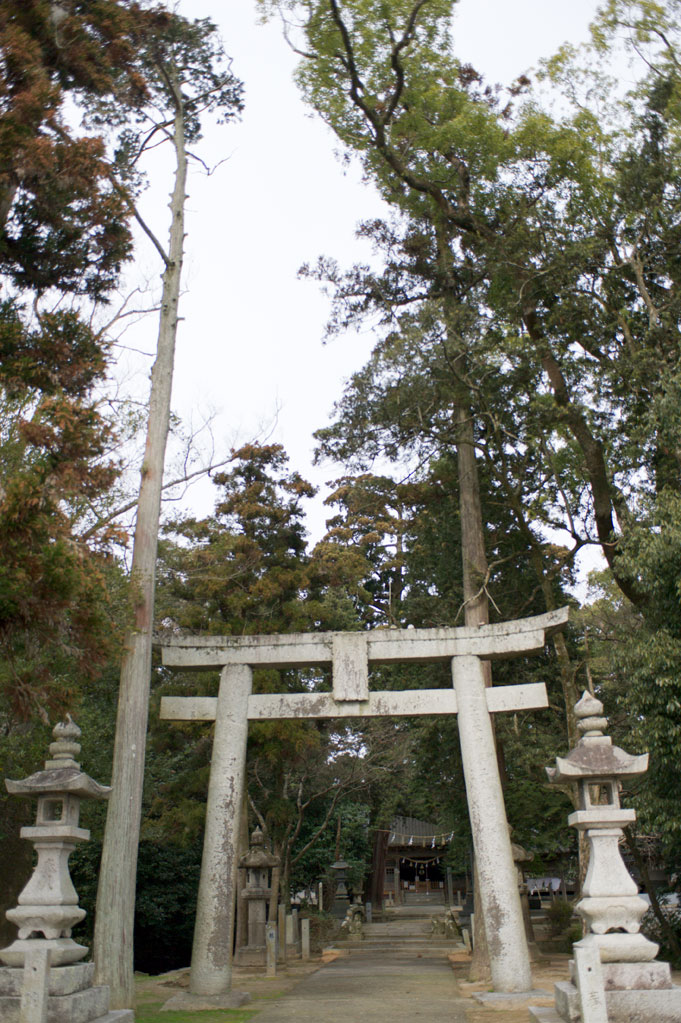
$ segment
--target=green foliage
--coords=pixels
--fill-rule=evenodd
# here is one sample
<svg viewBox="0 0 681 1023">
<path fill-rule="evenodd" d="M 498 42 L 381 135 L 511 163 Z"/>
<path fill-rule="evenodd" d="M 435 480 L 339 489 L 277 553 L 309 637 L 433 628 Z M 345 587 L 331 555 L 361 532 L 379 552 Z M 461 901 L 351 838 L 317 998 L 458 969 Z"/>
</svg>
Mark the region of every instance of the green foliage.
<svg viewBox="0 0 681 1023">
<path fill-rule="evenodd" d="M 661 960 L 670 962 L 674 969 L 679 969 L 678 945 L 681 941 L 681 911 L 664 906 L 663 910 L 668 923 L 676 936 L 677 946 L 670 942 L 668 934 L 657 919 L 651 909 L 647 911 L 641 922 L 641 929 L 645 936 L 659 945 L 660 949 L 658 956 Z"/>
<path fill-rule="evenodd" d="M 154 842 L 142 840 L 139 847 L 134 941 L 135 971 L 157 974 L 184 967 L 190 961 L 201 858 L 201 843 L 183 847 L 168 841 Z M 71 874 L 82 905 L 89 914 L 78 929 L 81 941 L 91 942 L 102 842 L 92 842 L 77 848 L 71 859 Z"/>
<path fill-rule="evenodd" d="M 571 902 L 565 899 L 560 898 L 552 900 L 549 906 L 547 906 L 545 912 L 550 925 L 552 934 L 558 935 L 566 931 L 569 926 L 573 916 L 574 908 Z"/>
</svg>

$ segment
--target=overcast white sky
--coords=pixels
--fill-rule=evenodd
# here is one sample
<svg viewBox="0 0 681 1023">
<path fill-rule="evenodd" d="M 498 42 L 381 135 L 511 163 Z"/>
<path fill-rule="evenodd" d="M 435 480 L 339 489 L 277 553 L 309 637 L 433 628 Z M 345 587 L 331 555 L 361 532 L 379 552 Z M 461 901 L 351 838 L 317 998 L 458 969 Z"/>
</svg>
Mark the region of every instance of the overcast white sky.
<svg viewBox="0 0 681 1023">
<path fill-rule="evenodd" d="M 312 468 L 313 431 L 326 423 L 347 378 L 364 363 L 372 347 L 372 336 L 348 336 L 323 347 L 321 339 L 329 304 L 315 283 L 296 279 L 298 267 L 324 253 L 349 266 L 363 255 L 353 231 L 359 220 L 381 213 L 377 198 L 354 171 L 346 172 L 334 156 L 334 137 L 303 105 L 291 78 L 296 59 L 287 47 L 278 24 L 258 25 L 254 0 L 183 0 L 179 6 L 188 17 L 209 17 L 218 24 L 236 74 L 244 81 L 246 106 L 241 124 L 211 130 L 200 152 L 210 162 L 230 158 L 210 179 L 195 174 L 190 187 L 183 321 L 178 341 L 173 406 L 182 419 L 198 421 L 204 412 L 216 409 L 215 439 L 223 447 L 247 441 L 276 419 L 272 439 L 284 444 L 296 469 L 318 485 L 340 473 L 335 467 Z M 455 52 L 492 80 L 507 83 L 566 41 L 582 42 L 598 5 L 596 0 L 460 0 L 455 28 Z M 196 514 L 211 512 L 216 491 L 209 483 L 193 489 L 190 501 Z M 315 540 L 323 532 L 324 513 L 318 500 L 310 510 L 309 526 Z M 157 231 L 165 237 L 167 213 L 162 205 L 151 214 Z M 153 347 L 153 323 L 149 319 L 142 329 L 147 336 L 143 347 Z M 156 265 L 149 254 L 149 272 Z"/>
</svg>

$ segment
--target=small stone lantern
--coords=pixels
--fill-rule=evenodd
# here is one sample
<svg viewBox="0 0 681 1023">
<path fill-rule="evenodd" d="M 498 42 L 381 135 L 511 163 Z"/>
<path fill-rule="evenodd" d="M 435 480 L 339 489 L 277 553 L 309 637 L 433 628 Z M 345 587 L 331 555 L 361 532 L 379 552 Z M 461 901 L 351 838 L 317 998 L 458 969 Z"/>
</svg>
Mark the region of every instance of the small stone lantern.
<svg viewBox="0 0 681 1023">
<path fill-rule="evenodd" d="M 659 947 L 640 933 L 640 921 L 648 908 L 621 857 L 619 845 L 625 827 L 636 820 L 636 811 L 620 807 L 619 779 L 641 776 L 648 768 L 648 755 L 632 756 L 612 744 L 611 738 L 603 733 L 607 725 L 602 703 L 586 691 L 575 707 L 581 739 L 565 758 L 556 758 L 556 767 L 546 769 L 552 784 L 577 784 L 579 808 L 568 816 L 568 823 L 587 836 L 590 855 L 587 873 L 576 911 L 586 924 L 586 936 L 573 944 L 570 981 L 556 983 L 554 1014 L 548 1017 L 546 1008 L 530 1007 L 530 1018 L 536 1023 L 550 1019 L 587 1023 L 627 1023 L 647 1019 L 668 1023 L 681 1019 L 681 988 L 673 986 L 669 964 L 654 960 Z"/>
<path fill-rule="evenodd" d="M 264 834 L 257 826 L 252 833 L 248 852 L 239 859 L 239 867 L 247 870 L 246 886 L 242 891 L 242 897 L 248 901 L 248 944 L 237 950 L 235 961 L 241 965 L 258 965 L 266 963 L 266 923 L 267 903 L 271 892 L 270 873 L 273 868 L 279 866 L 280 858 L 266 851 L 264 844 Z"/>
<path fill-rule="evenodd" d="M 89 839 L 89 831 L 78 826 L 80 803 L 82 798 L 107 799 L 111 788 L 100 785 L 80 770 L 80 764 L 74 759 L 81 751 L 77 740 L 82 732 L 68 714 L 66 720 L 53 729 L 54 742 L 49 747 L 51 758 L 45 762 L 45 769 L 21 781 L 5 780 L 8 793 L 37 798 L 37 813 L 35 826 L 21 828 L 20 836 L 33 842 L 37 855 L 37 863 L 32 876 L 19 896 L 17 907 L 6 912 L 6 917 L 18 927 L 18 940 L 0 952 L 0 960 L 10 967 L 23 967 L 26 953 L 36 945 L 50 949 L 52 966 L 59 966 L 76 962 L 87 954 L 87 947 L 77 944 L 71 937 L 71 928 L 85 917 L 85 911 L 78 906 L 78 897 L 69 875 L 68 860 L 76 845 Z"/>
<path fill-rule="evenodd" d="M 335 887 L 335 894 L 332 909 L 332 915 L 341 919 L 345 917 L 350 899 L 347 887 L 347 880 L 346 873 L 350 865 L 341 858 L 332 864 L 330 868 L 334 873 Z"/>
</svg>

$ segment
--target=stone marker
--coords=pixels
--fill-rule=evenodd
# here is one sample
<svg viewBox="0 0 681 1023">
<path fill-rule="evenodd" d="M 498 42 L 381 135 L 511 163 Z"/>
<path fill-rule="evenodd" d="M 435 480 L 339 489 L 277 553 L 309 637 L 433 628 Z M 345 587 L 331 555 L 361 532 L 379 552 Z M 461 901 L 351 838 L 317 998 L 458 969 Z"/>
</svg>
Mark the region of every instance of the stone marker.
<svg viewBox="0 0 681 1023">
<path fill-rule="evenodd" d="M 265 935 L 266 943 L 266 977 L 274 977 L 276 974 L 276 954 L 277 932 L 276 927 L 270 923 L 266 927 Z"/>
<path fill-rule="evenodd" d="M 310 922 L 309 918 L 303 918 L 301 922 L 301 944 L 302 960 L 310 960 Z"/>
<path fill-rule="evenodd" d="M 582 1023 L 608 1023 L 608 1015 L 606 1006 L 604 984 L 599 949 L 593 946 L 584 946 L 577 942 L 573 947 L 576 980 L 579 993 Z"/>
<path fill-rule="evenodd" d="M 220 695 L 216 698 L 163 698 L 160 715 L 167 720 L 215 720 L 216 726 L 191 975 L 191 990 L 228 991 L 231 978 L 231 940 L 238 811 L 243 790 L 247 720 L 459 714 L 459 730 L 474 841 L 481 880 L 481 908 L 488 926 L 492 981 L 496 990 L 515 992 L 531 989 L 530 968 L 489 714 L 548 706 L 544 684 L 514 685 L 486 688 L 481 659 L 499 659 L 542 652 L 549 633 L 565 627 L 567 608 L 519 621 L 474 627 L 430 629 L 381 629 L 366 633 L 324 633 L 289 635 L 178 638 L 162 644 L 163 664 L 186 668 L 222 667 Z M 368 668 L 370 663 L 451 661 L 453 688 L 394 692 L 370 692 Z M 332 664 L 333 693 L 251 694 L 251 668 L 258 666 L 285 668 Z M 285 956 L 285 930 L 280 927 L 280 955 Z"/>
<path fill-rule="evenodd" d="M 20 1007 L 20 1023 L 46 1023 L 47 1017 L 49 982 L 49 974 L 51 958 L 51 950 L 44 942 L 42 946 L 33 947 L 25 953 L 23 983 Z"/>
<path fill-rule="evenodd" d="M 278 924 L 277 928 L 278 940 L 278 958 L 280 963 L 285 963 L 287 959 L 287 950 L 286 931 L 287 925 L 286 910 L 284 905 L 281 902 L 278 907 Z"/>
</svg>

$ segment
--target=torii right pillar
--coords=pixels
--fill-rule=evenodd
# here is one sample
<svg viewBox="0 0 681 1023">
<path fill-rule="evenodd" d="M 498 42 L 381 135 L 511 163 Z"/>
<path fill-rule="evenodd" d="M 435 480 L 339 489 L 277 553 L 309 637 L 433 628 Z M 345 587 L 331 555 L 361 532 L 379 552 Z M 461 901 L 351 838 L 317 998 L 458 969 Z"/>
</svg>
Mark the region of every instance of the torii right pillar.
<svg viewBox="0 0 681 1023">
<path fill-rule="evenodd" d="M 452 673 L 458 708 L 458 725 L 471 828 L 479 881 L 479 889 L 489 954 L 493 986 L 496 992 L 529 992 L 532 988 L 531 970 L 517 883 L 517 871 L 513 862 L 491 718 L 487 703 L 483 664 L 478 656 L 461 656 L 452 658 Z"/>
</svg>

